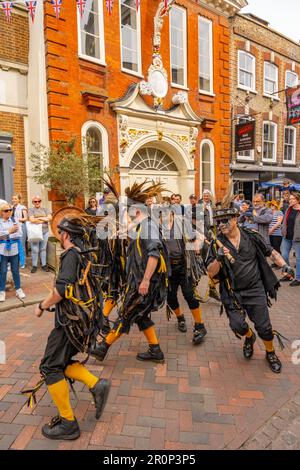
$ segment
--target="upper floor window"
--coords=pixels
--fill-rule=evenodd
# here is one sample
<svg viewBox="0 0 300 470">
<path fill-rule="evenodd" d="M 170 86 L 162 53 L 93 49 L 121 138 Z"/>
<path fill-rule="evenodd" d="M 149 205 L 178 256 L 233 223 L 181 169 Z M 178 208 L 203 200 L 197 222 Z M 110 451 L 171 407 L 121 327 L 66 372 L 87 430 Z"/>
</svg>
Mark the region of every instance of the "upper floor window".
<svg viewBox="0 0 300 470">
<path fill-rule="evenodd" d="M 92 61 L 96 62 L 105 63 L 105 50 L 104 35 L 103 12 L 103 0 L 87 0 L 82 19 L 77 11 L 79 40 L 79 55 Z"/>
<path fill-rule="evenodd" d="M 253 161 L 254 159 L 254 148 L 253 150 L 249 150 L 238 152 L 237 153 L 237 158 L 240 160 L 246 160 Z M 242 124 L 249 121 L 252 121 L 253 118 L 249 117 L 242 117 L 238 118 L 238 124 Z"/>
<path fill-rule="evenodd" d="M 206 188 L 207 189 L 214 193 L 214 147 L 213 143 L 209 140 L 203 140 L 201 143 L 200 154 L 201 168 L 200 175 L 201 179 L 200 184 L 201 196 Z"/>
<path fill-rule="evenodd" d="M 277 126 L 275 123 L 269 122 L 264 122 L 263 127 L 263 160 L 266 161 L 272 162 L 276 162 L 277 144 Z"/>
<path fill-rule="evenodd" d="M 270 96 L 270 95 L 278 98 L 278 67 L 275 65 L 269 62 L 265 62 L 264 65 L 264 92 L 265 94 Z"/>
<path fill-rule="evenodd" d="M 288 70 L 287 72 L 286 70 L 286 80 L 285 87 L 288 88 L 292 88 L 297 86 L 298 84 L 298 77 L 297 73 L 293 72 Z"/>
<path fill-rule="evenodd" d="M 286 126 L 285 128 L 284 141 L 284 162 L 287 163 L 294 164 L 295 162 L 296 150 L 296 130 L 294 127 L 290 126 Z"/>
<path fill-rule="evenodd" d="M 121 23 L 121 52 L 122 68 L 133 73 L 140 74 L 141 72 L 141 43 L 140 20 L 140 7 L 137 13 L 136 6 L 136 0 L 120 0 L 120 5 L 121 13 L 120 11 Z"/>
<path fill-rule="evenodd" d="M 238 80 L 239 86 L 247 89 L 253 91 L 255 90 L 255 57 L 248 53 L 243 51 L 238 51 Z"/>
<path fill-rule="evenodd" d="M 182 8 L 174 6 L 170 12 L 170 38 L 171 62 L 171 66 L 172 84 L 186 87 L 187 83 L 187 79 L 186 48 L 187 48 L 186 41 L 186 10 Z"/>
<path fill-rule="evenodd" d="M 198 24 L 199 56 L 199 90 L 204 93 L 213 94 L 213 49 L 212 26 L 212 21 L 211 21 L 199 16 Z"/>
</svg>

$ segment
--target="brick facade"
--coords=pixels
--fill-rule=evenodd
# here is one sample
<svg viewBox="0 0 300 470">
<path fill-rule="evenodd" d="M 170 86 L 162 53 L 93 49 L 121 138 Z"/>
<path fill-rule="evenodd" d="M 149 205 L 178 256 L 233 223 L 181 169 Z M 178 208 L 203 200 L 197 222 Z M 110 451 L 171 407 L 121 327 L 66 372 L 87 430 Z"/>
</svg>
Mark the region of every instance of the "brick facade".
<svg viewBox="0 0 300 470">
<path fill-rule="evenodd" d="M 284 162 L 284 128 L 286 124 L 286 114 L 285 93 L 280 91 L 285 90 L 285 79 L 287 70 L 297 73 L 300 80 L 300 45 L 269 28 L 267 23 L 262 23 L 257 19 L 246 15 L 238 14 L 231 20 L 232 30 L 231 55 L 230 59 L 231 65 L 232 99 L 234 117 L 248 113 L 254 116 L 256 121 L 256 143 L 253 162 L 245 161 L 235 153 L 233 148 L 232 161 L 233 169 L 241 171 L 241 165 L 246 163 L 251 171 L 251 164 L 254 170 L 258 171 L 260 175 L 260 181 L 266 181 L 283 174 L 290 179 L 300 182 L 300 171 L 298 170 L 300 163 L 300 125 L 296 126 L 296 162 L 292 165 Z M 256 60 L 256 77 L 255 92 L 242 90 L 238 85 L 238 50 L 249 52 Z M 262 162 L 263 128 L 263 121 L 268 121 L 271 116 L 271 122 L 277 123 L 277 142 L 276 163 L 272 164 Z M 264 61 L 274 63 L 278 68 L 278 99 L 274 98 L 273 103 L 270 98 L 264 96 Z"/>
<path fill-rule="evenodd" d="M 27 74 L 26 67 L 28 67 L 29 45 L 29 28 L 27 11 L 25 14 L 24 8 L 14 6 L 11 22 L 7 21 L 3 13 L 0 14 L 0 29 L 1 33 L 0 50 L 0 69 L 7 73 L 7 78 L 3 80 L 9 81 L 9 70 L 16 71 L 23 75 Z M 24 204 L 28 204 L 27 197 L 27 181 L 26 170 L 25 147 L 25 139 L 24 118 L 27 114 L 27 109 L 14 109 L 10 102 L 0 103 L 0 132 L 12 134 L 12 148 L 15 159 L 15 169 L 13 179 L 13 189 L 15 193 L 20 193 Z"/>
<path fill-rule="evenodd" d="M 116 167 L 119 163 L 118 137 L 116 116 L 108 103 L 124 96 L 131 84 L 140 82 L 140 78 L 121 71 L 119 2 L 115 2 L 112 16 L 108 15 L 104 2 L 105 57 L 106 67 L 78 57 L 77 14 L 75 0 L 71 0 L 67 8 L 62 5 L 60 21 L 55 19 L 51 4 L 45 3 L 45 33 L 49 124 L 50 141 L 57 140 L 67 140 L 73 137 L 80 137 L 83 124 L 88 121 L 96 121 L 102 124 L 108 132 L 109 140 L 109 156 L 110 168 Z M 187 9 L 187 35 L 188 97 L 193 111 L 206 120 L 204 125 L 199 128 L 195 157 L 195 191 L 199 194 L 200 143 L 204 139 L 212 140 L 215 148 L 215 191 L 218 196 L 226 190 L 229 172 L 230 138 L 230 92 L 229 59 L 230 33 L 228 20 L 222 13 L 191 0 L 179 0 L 175 3 Z M 213 21 L 214 96 L 207 96 L 198 92 L 198 14 Z M 144 0 L 141 6 L 141 18 L 142 72 L 145 78 L 152 59 L 153 20 L 160 1 Z M 162 58 L 170 79 L 169 20 L 167 16 L 162 31 Z M 97 111 L 92 107 L 88 107 L 83 95 L 86 91 L 96 94 L 99 103 Z M 171 97 L 177 90 L 170 86 L 168 95 L 164 101 L 164 110 L 172 106 Z M 147 96 L 144 101 L 151 103 Z"/>
</svg>

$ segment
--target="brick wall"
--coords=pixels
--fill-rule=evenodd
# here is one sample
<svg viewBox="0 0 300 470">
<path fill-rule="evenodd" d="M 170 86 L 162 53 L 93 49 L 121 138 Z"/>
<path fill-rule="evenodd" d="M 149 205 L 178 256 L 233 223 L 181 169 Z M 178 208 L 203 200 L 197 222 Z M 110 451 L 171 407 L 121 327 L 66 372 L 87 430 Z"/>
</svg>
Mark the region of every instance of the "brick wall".
<svg viewBox="0 0 300 470">
<path fill-rule="evenodd" d="M 257 123 L 256 142 L 256 146 L 262 147 L 262 142 L 263 120 L 269 120 L 269 114 L 271 101 L 270 98 L 264 97 L 264 61 L 271 61 L 271 54 L 274 53 L 274 62 L 278 67 L 279 74 L 278 76 L 279 80 L 278 85 L 279 91 L 285 89 L 285 78 L 286 70 L 292 70 L 292 65 L 295 61 L 295 70 L 300 80 L 300 46 L 272 30 L 261 25 L 255 21 L 241 15 L 233 17 L 232 24 L 231 54 L 230 58 L 231 68 L 232 96 L 232 101 L 234 104 L 234 114 L 237 115 L 245 112 L 246 98 L 246 91 L 238 89 L 238 50 L 246 50 L 248 40 L 250 43 L 250 48 L 249 52 L 256 57 L 256 94 L 250 92 L 248 104 L 252 113 L 258 114 L 255 117 Z M 286 114 L 285 93 L 279 93 L 279 100 L 274 99 L 272 111 L 273 115 L 272 121 L 278 125 L 277 134 L 278 138 L 277 143 L 277 165 L 284 166 L 283 160 L 284 152 L 284 128 L 286 124 Z M 300 125 L 296 126 L 297 135 L 296 160 L 296 166 L 300 166 Z M 262 154 L 255 152 L 255 160 L 257 164 L 261 160 Z"/>
<path fill-rule="evenodd" d="M 122 97 L 126 92 L 130 84 L 141 80 L 137 77 L 121 72 L 120 53 L 120 31 L 118 2 L 115 3 L 112 16 L 108 15 L 106 7 L 104 5 L 104 18 L 106 61 L 106 67 L 78 58 L 76 2 L 72 0 L 68 8 L 62 7 L 60 21 L 55 19 L 51 5 L 45 3 L 45 27 L 47 82 L 50 140 L 62 139 L 67 140 L 74 136 L 79 138 L 82 125 L 89 120 L 100 121 L 108 131 L 109 139 L 110 167 L 118 165 L 117 125 L 115 116 L 109 106 L 108 101 Z M 217 120 L 211 132 L 200 128 L 195 161 L 196 174 L 195 179 L 195 191 L 199 193 L 199 150 L 201 140 L 207 138 L 212 140 L 215 146 L 215 185 L 218 196 L 225 191 L 229 173 L 230 129 L 229 48 L 230 37 L 228 21 L 223 17 L 190 0 L 177 0 L 177 4 L 187 8 L 188 54 L 188 83 L 190 104 L 195 112 L 202 117 Z M 214 64 L 214 97 L 198 94 L 198 14 L 213 20 Z M 152 49 L 153 21 L 159 2 L 151 0 L 144 0 L 141 7 L 142 57 L 143 76 L 147 77 L 147 70 L 152 61 Z M 99 113 L 89 111 L 82 100 L 81 92 L 87 89 L 108 97 L 103 102 L 103 108 Z M 169 22 L 167 17 L 162 32 L 162 54 L 164 65 L 170 77 Z M 177 90 L 171 87 L 164 104 L 165 108 L 171 107 L 171 97 Z"/>
</svg>

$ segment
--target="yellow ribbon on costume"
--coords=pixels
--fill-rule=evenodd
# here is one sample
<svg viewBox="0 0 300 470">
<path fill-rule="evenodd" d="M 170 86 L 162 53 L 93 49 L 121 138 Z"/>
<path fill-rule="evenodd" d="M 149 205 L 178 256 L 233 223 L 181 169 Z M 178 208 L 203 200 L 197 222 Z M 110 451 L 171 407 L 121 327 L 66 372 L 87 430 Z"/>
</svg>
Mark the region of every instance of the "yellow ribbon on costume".
<svg viewBox="0 0 300 470">
<path fill-rule="evenodd" d="M 141 225 L 137 233 L 137 241 L 136 239 L 138 252 L 140 256 L 141 257 L 142 257 L 142 253 L 140 243 Z"/>
<path fill-rule="evenodd" d="M 69 285 L 66 287 L 65 294 L 65 298 L 70 301 L 77 305 L 84 306 L 88 306 L 97 298 L 95 297 L 94 297 L 85 302 L 81 300 L 76 298 L 73 294 L 74 289 L 73 285 Z"/>
</svg>

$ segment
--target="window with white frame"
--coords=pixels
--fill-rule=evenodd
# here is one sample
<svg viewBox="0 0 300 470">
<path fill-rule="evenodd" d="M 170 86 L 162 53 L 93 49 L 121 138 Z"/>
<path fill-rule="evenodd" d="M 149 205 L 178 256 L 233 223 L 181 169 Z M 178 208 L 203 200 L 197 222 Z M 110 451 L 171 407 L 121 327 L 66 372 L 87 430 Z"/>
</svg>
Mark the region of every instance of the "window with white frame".
<svg viewBox="0 0 300 470">
<path fill-rule="evenodd" d="M 254 148 L 253 150 L 249 150 L 238 152 L 237 153 L 237 158 L 241 160 L 249 160 L 253 161 L 254 159 Z M 238 118 L 238 124 L 241 124 L 254 120 L 250 117 L 244 116 Z"/>
<path fill-rule="evenodd" d="M 276 162 L 277 142 L 277 126 L 275 123 L 269 122 L 264 122 L 263 125 L 263 160 L 266 161 L 272 162 Z"/>
<path fill-rule="evenodd" d="M 286 80 L 285 87 L 288 88 L 292 88 L 297 86 L 298 84 L 298 74 L 294 72 L 290 71 L 286 71 Z"/>
<path fill-rule="evenodd" d="M 248 53 L 244 51 L 238 51 L 238 82 L 240 87 L 253 91 L 255 90 L 255 57 Z"/>
<path fill-rule="evenodd" d="M 141 73 L 141 44 L 140 21 L 140 7 L 137 13 L 136 4 L 136 0 L 120 0 L 121 36 L 121 48 L 122 68 L 133 73 Z"/>
<path fill-rule="evenodd" d="M 173 6 L 170 12 L 170 42 L 171 64 L 171 74 L 172 84 L 186 87 L 187 66 L 186 63 L 187 62 L 186 55 L 187 57 L 186 48 L 186 10 L 177 6 Z"/>
<path fill-rule="evenodd" d="M 79 12 L 77 12 L 78 21 L 79 45 L 79 55 L 90 60 L 97 62 L 105 63 L 104 27 L 103 18 L 103 0 L 87 0 L 82 18 L 80 16 Z"/>
<path fill-rule="evenodd" d="M 201 157 L 201 186 L 200 184 L 201 191 L 201 195 L 205 189 L 207 189 L 214 193 L 214 147 L 212 142 L 208 140 L 204 140 L 201 144 L 200 159 Z"/>
<path fill-rule="evenodd" d="M 90 190 L 91 194 L 96 191 L 100 192 L 103 188 L 103 184 L 100 178 L 109 166 L 108 147 L 108 135 L 106 129 L 101 124 L 96 121 L 87 121 L 82 128 L 82 137 L 83 153 L 86 158 L 90 160 L 89 181 L 90 179 Z"/>
<path fill-rule="evenodd" d="M 286 126 L 285 128 L 284 135 L 284 162 L 287 163 L 294 164 L 295 162 L 296 150 L 296 130 L 294 127 L 290 126 Z"/>
<path fill-rule="evenodd" d="M 199 65 L 199 91 L 207 93 L 213 93 L 213 36 L 212 38 L 213 26 L 212 21 L 206 19 L 200 16 L 199 15 L 198 24 L 198 33 Z"/>
<path fill-rule="evenodd" d="M 265 62 L 264 65 L 264 93 L 269 96 L 278 97 L 278 67 L 275 65 L 269 62 Z"/>
</svg>

